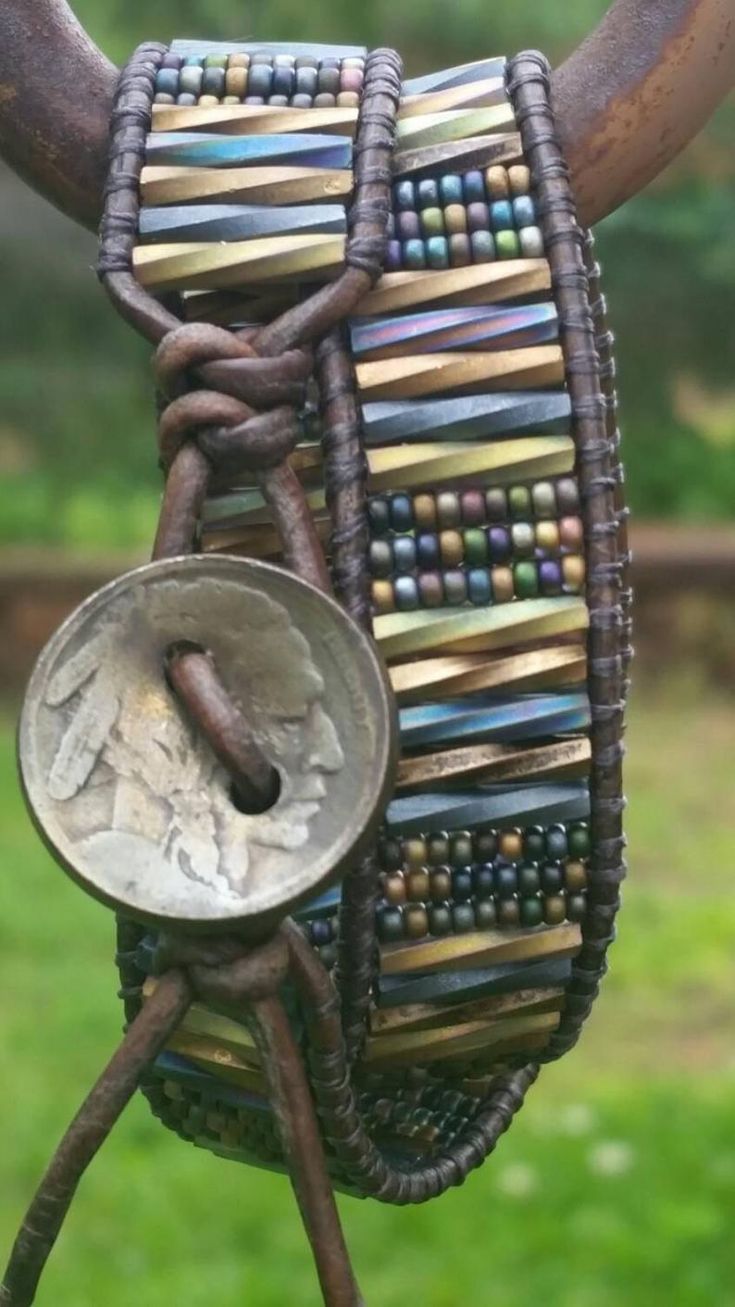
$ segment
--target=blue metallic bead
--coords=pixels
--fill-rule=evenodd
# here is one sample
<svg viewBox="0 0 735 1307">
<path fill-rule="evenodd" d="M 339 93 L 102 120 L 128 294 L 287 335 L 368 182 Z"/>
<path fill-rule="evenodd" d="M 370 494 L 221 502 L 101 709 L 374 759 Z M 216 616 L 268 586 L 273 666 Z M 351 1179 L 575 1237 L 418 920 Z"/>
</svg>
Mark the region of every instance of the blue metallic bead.
<svg viewBox="0 0 735 1307">
<path fill-rule="evenodd" d="M 530 196 L 525 195 L 516 197 L 512 203 L 515 225 L 519 228 L 536 225 L 536 212 L 534 203 Z"/>
<path fill-rule="evenodd" d="M 472 875 L 469 869 L 463 869 L 452 872 L 452 890 L 454 899 L 459 902 L 466 901 L 471 898 L 473 889 L 472 880 Z"/>
<path fill-rule="evenodd" d="M 274 69 L 271 95 L 283 95 L 290 98 L 294 91 L 295 77 L 295 69 L 291 66 L 287 66 L 277 63 Z"/>
<path fill-rule="evenodd" d="M 225 69 L 221 67 L 205 67 L 202 80 L 202 94 L 213 95 L 220 99 L 225 93 Z"/>
<path fill-rule="evenodd" d="M 479 605 L 490 603 L 492 597 L 490 576 L 488 570 L 483 568 L 474 568 L 467 571 L 467 580 L 468 598 L 472 604 Z"/>
<path fill-rule="evenodd" d="M 403 242 L 402 249 L 403 263 L 405 268 L 409 270 L 420 270 L 426 267 L 426 250 L 423 240 L 418 239 L 414 239 Z"/>
<path fill-rule="evenodd" d="M 546 840 L 547 856 L 554 861 L 561 860 L 568 856 L 568 843 L 566 830 L 563 825 L 554 825 L 549 827 L 546 833 Z"/>
<path fill-rule="evenodd" d="M 495 244 L 492 233 L 480 230 L 472 232 L 470 236 L 470 243 L 474 262 L 479 263 L 486 263 L 495 260 Z"/>
<path fill-rule="evenodd" d="M 429 268 L 438 269 L 444 269 L 449 267 L 449 248 L 447 239 L 444 237 L 435 236 L 430 238 L 425 242 L 426 262 Z"/>
<path fill-rule="evenodd" d="M 439 196 L 439 188 L 436 179 L 430 178 L 425 178 L 418 181 L 416 185 L 416 195 L 417 207 L 420 209 L 438 207 L 440 203 Z"/>
<path fill-rule="evenodd" d="M 394 494 L 390 500 L 390 519 L 394 531 L 403 532 L 411 530 L 413 526 L 413 510 L 411 498 L 406 494 Z"/>
<path fill-rule="evenodd" d="M 429 569 L 437 568 L 440 563 L 440 555 L 439 538 L 437 534 L 426 532 L 419 534 L 416 538 L 416 558 L 417 564 L 420 568 Z"/>
<path fill-rule="evenodd" d="M 177 105 L 185 107 L 192 107 L 196 105 L 198 97 L 191 93 L 182 92 L 176 98 Z"/>
<path fill-rule="evenodd" d="M 416 207 L 414 184 L 411 180 L 399 180 L 394 187 L 394 206 L 397 211 L 414 211 Z"/>
<path fill-rule="evenodd" d="M 403 265 L 402 248 L 400 241 L 391 238 L 388 243 L 385 260 L 385 271 L 400 271 Z"/>
<path fill-rule="evenodd" d="M 439 192 L 441 204 L 445 207 L 450 204 L 462 204 L 464 200 L 462 178 L 459 174 L 446 174 L 439 179 Z"/>
<path fill-rule="evenodd" d="M 331 923 L 328 919 L 320 919 L 310 922 L 310 932 L 312 945 L 321 946 L 331 943 L 333 934 Z"/>
<path fill-rule="evenodd" d="M 409 611 L 419 608 L 419 595 L 417 583 L 414 577 L 402 575 L 396 578 L 393 584 L 395 603 L 398 611 Z"/>
<path fill-rule="evenodd" d="M 393 541 L 393 557 L 396 570 L 400 572 L 411 572 L 415 569 L 417 561 L 417 554 L 416 543 L 412 535 L 396 536 Z"/>
<path fill-rule="evenodd" d="M 495 892 L 501 898 L 511 898 L 517 891 L 517 873 L 514 864 L 497 863 L 494 868 L 494 874 Z"/>
<path fill-rule="evenodd" d="M 494 230 L 513 228 L 514 224 L 513 217 L 513 206 L 509 201 L 503 200 L 493 202 L 490 206 L 490 216 L 491 224 Z"/>
<path fill-rule="evenodd" d="M 489 555 L 492 562 L 500 563 L 508 560 L 512 553 L 512 545 L 510 533 L 505 527 L 493 526 L 487 532 Z"/>
<path fill-rule="evenodd" d="M 542 595 L 549 596 L 561 594 L 563 581 L 561 565 L 556 560 L 541 560 L 538 567 L 539 587 Z"/>
<path fill-rule="evenodd" d="M 463 185 L 464 199 L 466 203 L 478 201 L 486 201 L 487 198 L 483 173 L 478 170 L 472 170 L 464 174 L 463 181 Z"/>
<path fill-rule="evenodd" d="M 199 67 L 203 68 L 203 56 L 199 55 L 190 55 L 185 58 L 184 63 L 185 66 Z"/>
<path fill-rule="evenodd" d="M 377 536 L 386 533 L 390 526 L 390 515 L 389 502 L 385 497 L 371 496 L 368 500 L 367 508 L 368 518 L 371 534 Z"/>
<path fill-rule="evenodd" d="M 547 894 L 554 894 L 560 892 L 563 887 L 563 871 L 559 863 L 553 862 L 543 864 L 540 870 L 541 884 L 542 891 Z"/>
<path fill-rule="evenodd" d="M 488 898 L 492 896 L 495 886 L 493 868 L 491 864 L 482 864 L 474 868 L 473 875 L 473 881 L 475 893 L 479 898 Z"/>
<path fill-rule="evenodd" d="M 179 74 L 178 70 L 170 68 L 160 68 L 156 74 L 155 85 L 155 92 L 177 96 L 179 89 Z"/>
</svg>

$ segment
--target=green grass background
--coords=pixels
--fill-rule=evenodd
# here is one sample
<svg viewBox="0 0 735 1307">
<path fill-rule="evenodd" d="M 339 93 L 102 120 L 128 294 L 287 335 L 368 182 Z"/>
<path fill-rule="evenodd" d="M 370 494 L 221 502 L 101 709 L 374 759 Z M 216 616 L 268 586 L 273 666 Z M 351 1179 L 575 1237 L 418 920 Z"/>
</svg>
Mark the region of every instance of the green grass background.
<svg viewBox="0 0 735 1307">
<path fill-rule="evenodd" d="M 527 1307 L 724 1307 L 735 1302 L 735 1059 L 732 1036 L 735 1001 L 735 904 L 731 882 L 734 706 L 718 699 L 695 699 L 684 685 L 642 695 L 630 714 L 628 771 L 630 870 L 618 940 L 600 1001 L 578 1048 L 559 1064 L 544 1071 L 524 1110 L 485 1167 L 458 1190 L 424 1208 L 401 1210 L 345 1198 L 339 1203 L 363 1290 L 370 1307 L 455 1307 L 463 1303 Z M 39 1307 L 270 1307 L 319 1303 L 318 1289 L 287 1180 L 215 1159 L 167 1134 L 136 1099 L 84 1180 L 38 1298 Z M 71 884 L 47 856 L 26 817 L 15 779 L 10 722 L 2 734 L 0 782 L 0 986 L 3 997 L 0 1036 L 2 1155 L 0 1162 L 0 1243 L 5 1249 L 53 1145 L 120 1033 L 110 916 Z"/>
</svg>

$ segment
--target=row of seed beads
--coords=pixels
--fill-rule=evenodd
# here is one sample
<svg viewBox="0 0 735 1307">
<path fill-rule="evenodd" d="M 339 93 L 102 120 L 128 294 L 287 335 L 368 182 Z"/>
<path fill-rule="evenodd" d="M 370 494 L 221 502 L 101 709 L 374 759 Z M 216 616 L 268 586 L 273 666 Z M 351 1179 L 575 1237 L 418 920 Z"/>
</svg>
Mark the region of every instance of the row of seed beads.
<svg viewBox="0 0 735 1307">
<path fill-rule="evenodd" d="M 371 497 L 368 504 L 370 530 L 369 563 L 373 612 L 379 613 L 446 604 L 501 602 L 538 595 L 580 594 L 584 583 L 583 535 L 576 481 L 572 478 L 559 478 L 557 482 L 548 481 L 514 487 L 432 492 Z"/>
<path fill-rule="evenodd" d="M 481 170 L 423 178 L 417 181 L 402 179 L 394 184 L 391 235 L 386 264 L 386 271 L 436 269 L 491 262 L 497 259 L 537 258 L 543 256 L 543 240 L 530 190 L 530 175 L 527 166 L 519 164 L 508 167 L 497 165 Z"/>
<path fill-rule="evenodd" d="M 358 107 L 364 78 L 364 59 L 359 57 L 326 57 L 319 59 L 309 56 L 244 52 L 231 54 L 211 54 L 187 57 L 173 53 L 166 54 L 156 79 L 155 103 L 186 105 L 244 104 L 299 108 Z"/>
<path fill-rule="evenodd" d="M 376 908 L 377 930 L 382 942 L 464 933 L 478 929 L 525 927 L 581 920 L 586 909 L 587 860 L 590 852 L 589 828 L 584 822 L 499 831 L 492 829 L 446 833 L 439 832 L 403 840 L 384 839 L 378 855 L 381 867 L 380 898 Z M 336 913 L 311 920 L 308 924 L 309 937 L 327 967 L 335 963 L 338 920 Z"/>
</svg>

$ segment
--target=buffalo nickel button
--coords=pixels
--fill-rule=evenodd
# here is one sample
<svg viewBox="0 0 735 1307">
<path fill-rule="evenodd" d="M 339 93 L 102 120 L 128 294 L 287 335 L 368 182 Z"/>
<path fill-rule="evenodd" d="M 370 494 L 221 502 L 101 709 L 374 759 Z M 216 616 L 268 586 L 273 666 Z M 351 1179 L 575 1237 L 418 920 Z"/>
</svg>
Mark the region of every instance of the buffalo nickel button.
<svg viewBox="0 0 735 1307">
<path fill-rule="evenodd" d="M 124 575 L 92 596 L 61 626 L 42 653 L 30 680 L 19 729 L 20 768 L 27 800 L 40 831 L 66 869 L 94 896 L 140 920 L 189 928 L 233 928 L 258 933 L 345 870 L 369 845 L 393 779 L 396 731 L 391 695 L 384 670 L 371 642 L 334 600 L 279 567 L 234 557 L 207 555 L 161 560 Z M 244 814 L 232 802 L 230 778 L 166 684 L 164 669 L 167 648 L 180 640 L 199 645 L 211 653 L 220 679 L 249 724 L 262 751 L 278 773 L 281 788 L 273 807 L 259 814 Z"/>
</svg>

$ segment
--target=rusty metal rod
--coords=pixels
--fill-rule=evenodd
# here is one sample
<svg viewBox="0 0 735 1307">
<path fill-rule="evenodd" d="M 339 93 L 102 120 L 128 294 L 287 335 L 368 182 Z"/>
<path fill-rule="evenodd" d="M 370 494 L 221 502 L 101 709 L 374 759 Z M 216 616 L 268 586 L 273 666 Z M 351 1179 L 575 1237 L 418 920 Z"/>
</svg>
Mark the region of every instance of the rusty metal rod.
<svg viewBox="0 0 735 1307">
<path fill-rule="evenodd" d="M 141 1074 L 161 1049 L 189 1006 L 191 995 L 189 981 L 181 970 L 172 970 L 163 977 L 82 1105 L 61 1141 L 29 1207 L 13 1247 L 0 1291 L 0 1307 L 30 1307 L 34 1300 L 39 1280 L 82 1176 L 138 1086 Z"/>
</svg>

